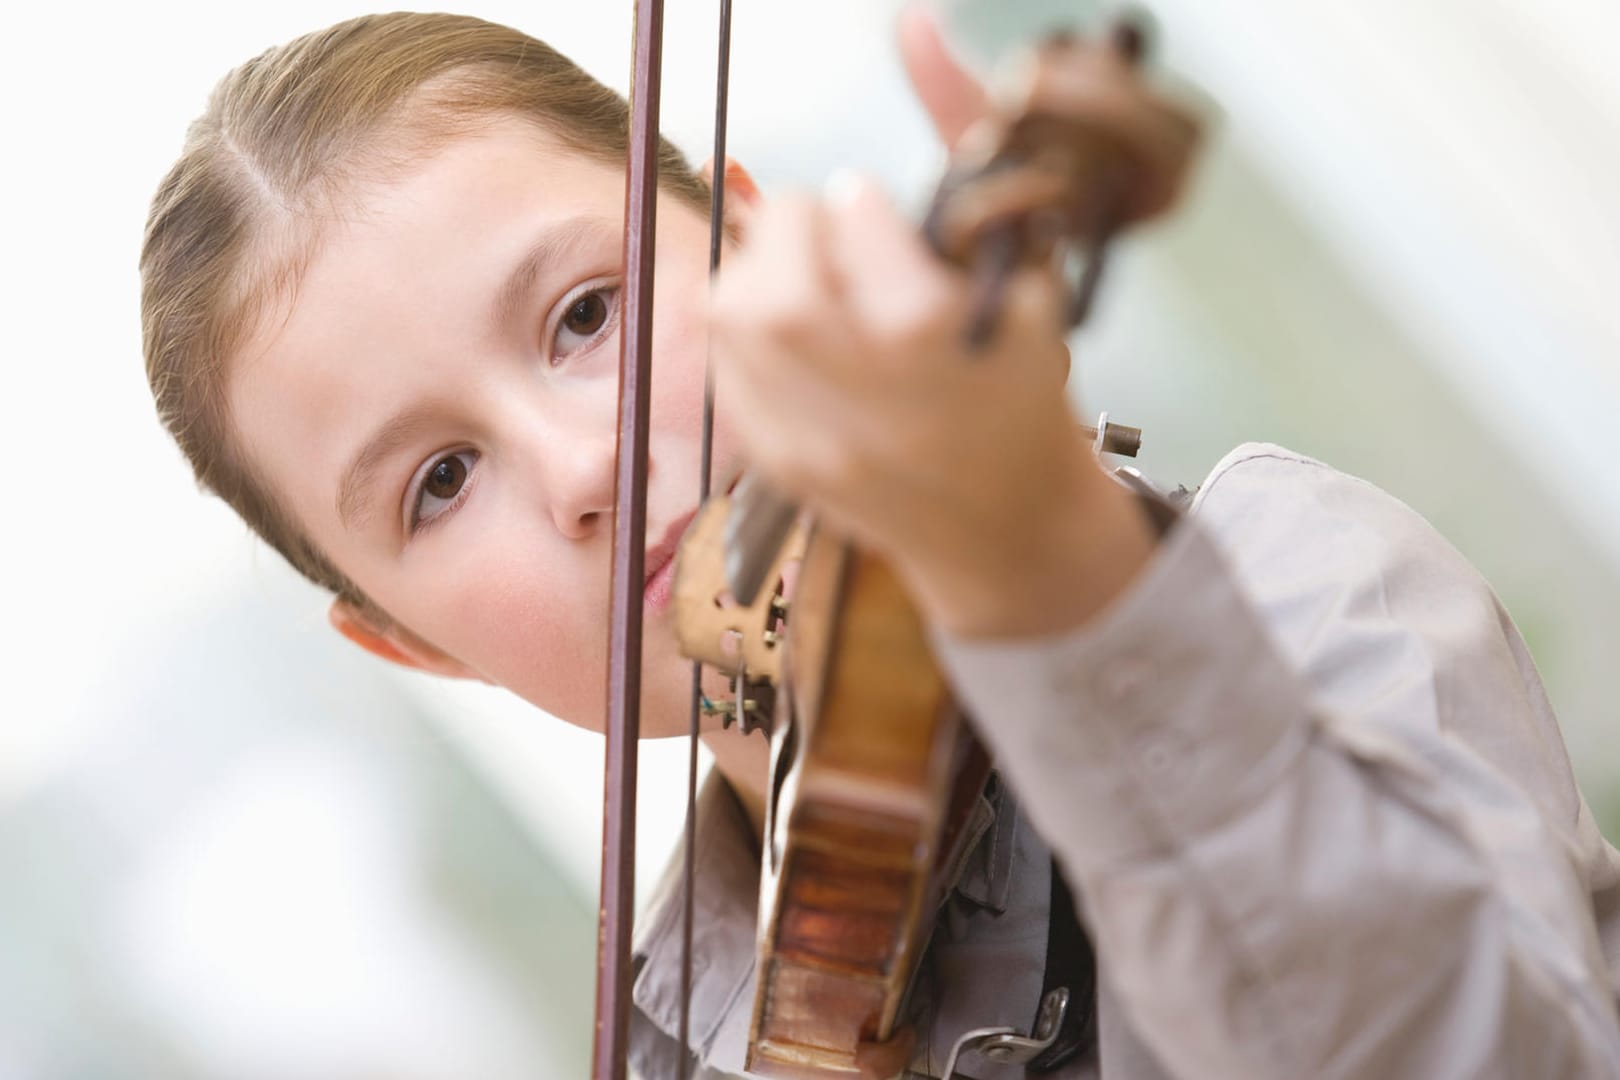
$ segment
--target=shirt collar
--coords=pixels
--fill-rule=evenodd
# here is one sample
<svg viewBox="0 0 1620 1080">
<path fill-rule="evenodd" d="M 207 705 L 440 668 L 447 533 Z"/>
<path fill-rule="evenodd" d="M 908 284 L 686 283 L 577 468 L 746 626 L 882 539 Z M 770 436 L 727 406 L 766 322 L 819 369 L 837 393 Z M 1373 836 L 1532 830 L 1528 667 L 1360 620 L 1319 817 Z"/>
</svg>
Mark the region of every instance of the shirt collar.
<svg viewBox="0 0 1620 1080">
<path fill-rule="evenodd" d="M 693 957 L 690 1036 L 693 1050 L 704 1056 L 729 1010 L 753 972 L 760 867 L 758 849 L 744 811 L 717 770 L 710 769 L 696 803 L 697 850 L 694 861 Z M 668 864 L 652 899 L 632 950 L 638 973 L 632 988 L 633 1005 L 668 1038 L 678 1033 L 682 966 L 682 888 L 683 844 Z"/>
</svg>

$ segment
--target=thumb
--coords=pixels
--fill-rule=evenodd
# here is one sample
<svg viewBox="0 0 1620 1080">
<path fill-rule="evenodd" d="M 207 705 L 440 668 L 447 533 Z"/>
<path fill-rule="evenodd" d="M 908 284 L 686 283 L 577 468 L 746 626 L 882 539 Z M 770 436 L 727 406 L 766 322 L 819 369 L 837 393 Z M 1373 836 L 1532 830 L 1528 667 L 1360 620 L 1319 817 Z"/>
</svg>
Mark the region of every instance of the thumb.
<svg viewBox="0 0 1620 1080">
<path fill-rule="evenodd" d="M 916 94 L 930 117 L 943 143 L 950 149 L 966 129 L 987 113 L 989 106 L 985 90 L 976 78 L 951 53 L 942 36 L 934 16 L 921 3 L 911 2 L 902 10 L 898 30 L 901 57 Z"/>
</svg>

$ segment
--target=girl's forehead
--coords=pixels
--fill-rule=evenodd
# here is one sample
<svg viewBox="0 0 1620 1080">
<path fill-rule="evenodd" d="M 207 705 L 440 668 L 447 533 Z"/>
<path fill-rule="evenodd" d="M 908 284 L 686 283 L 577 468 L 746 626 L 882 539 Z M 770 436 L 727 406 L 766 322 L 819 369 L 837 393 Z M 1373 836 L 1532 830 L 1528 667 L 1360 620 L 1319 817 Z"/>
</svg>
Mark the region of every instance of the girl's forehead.
<svg viewBox="0 0 1620 1080">
<path fill-rule="evenodd" d="M 572 149 L 535 124 L 519 118 L 501 116 L 467 132 L 450 137 L 417 162 L 364 192 L 358 222 L 385 225 L 396 229 L 423 222 L 453 226 L 463 220 L 475 224 L 491 213 L 544 212 L 550 217 L 565 216 L 573 209 L 594 214 L 602 207 L 618 207 L 622 200 L 623 171 Z"/>
<path fill-rule="evenodd" d="M 584 256 L 595 263 L 614 262 L 619 254 L 623 173 L 562 147 L 528 122 L 501 121 L 450 141 L 397 176 L 356 192 L 354 212 L 339 215 L 322 233 L 284 303 L 234 365 L 228 391 L 248 448 L 273 458 L 293 445 L 324 458 L 335 452 L 344 431 L 364 416 L 438 384 L 460 368 L 470 349 L 488 352 L 499 347 L 496 311 L 504 285 L 545 237 L 565 237 L 551 247 L 554 268 L 567 269 Z"/>
<path fill-rule="evenodd" d="M 355 192 L 351 210 L 314 229 L 319 237 L 302 269 L 283 331 L 312 316 L 336 318 L 350 325 L 363 320 L 365 311 L 404 304 L 407 315 L 417 293 L 430 294 L 437 301 L 472 299 L 489 289 L 540 233 L 589 222 L 616 232 L 622 219 L 623 172 L 565 147 L 529 122 L 504 118 L 469 134 L 454 137 L 413 165 Z"/>
</svg>

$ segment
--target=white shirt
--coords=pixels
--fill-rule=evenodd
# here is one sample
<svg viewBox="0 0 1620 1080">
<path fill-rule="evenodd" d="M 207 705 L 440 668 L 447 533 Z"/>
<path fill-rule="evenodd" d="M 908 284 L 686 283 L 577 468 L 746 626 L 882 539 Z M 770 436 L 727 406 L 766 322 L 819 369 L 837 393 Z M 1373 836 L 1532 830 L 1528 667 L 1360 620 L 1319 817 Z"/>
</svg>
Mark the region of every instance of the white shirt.
<svg viewBox="0 0 1620 1080">
<path fill-rule="evenodd" d="M 1063 869 L 1099 956 L 1098 1061 L 1049 1073 L 1057 1079 L 1266 1078 L 1620 1077 L 1620 854 L 1603 840 L 1577 786 L 1550 707 L 1522 639 L 1480 575 L 1412 510 L 1372 486 L 1275 446 L 1244 445 L 1220 461 L 1139 579 L 1111 609 L 1073 633 L 1009 643 L 935 639 L 941 660 L 1019 806 L 985 807 L 983 837 L 941 920 L 914 1003 L 921 1039 L 913 1073 L 933 1077 L 963 1029 L 1004 1023 L 1027 1031 L 1043 981 L 1050 857 Z M 757 863 L 748 829 L 727 790 L 713 779 L 700 806 L 692 1042 L 713 1077 L 740 1073 L 752 998 Z M 678 886 L 661 890 L 638 939 L 632 1063 L 647 1080 L 674 1077 L 680 956 Z M 966 1074 L 981 1080 L 1022 1080 L 1023 1070 L 968 1060 Z"/>
</svg>

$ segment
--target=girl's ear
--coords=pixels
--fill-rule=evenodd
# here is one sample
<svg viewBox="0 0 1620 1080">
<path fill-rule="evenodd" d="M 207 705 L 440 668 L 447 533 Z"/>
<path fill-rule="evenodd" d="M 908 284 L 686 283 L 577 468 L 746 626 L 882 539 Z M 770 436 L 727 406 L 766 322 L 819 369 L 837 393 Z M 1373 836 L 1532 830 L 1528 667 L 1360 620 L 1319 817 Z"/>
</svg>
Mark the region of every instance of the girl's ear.
<svg viewBox="0 0 1620 1080">
<path fill-rule="evenodd" d="M 329 623 L 344 637 L 376 656 L 403 667 L 452 678 L 482 678 L 473 670 L 396 623 L 383 624 L 345 599 L 334 599 L 329 609 Z"/>
<path fill-rule="evenodd" d="M 752 177 L 742 165 L 728 156 L 725 163 L 724 178 L 725 215 L 729 226 L 745 232 L 752 214 L 761 202 L 761 194 Z M 703 179 L 712 185 L 714 178 L 714 160 L 710 158 L 704 162 L 700 170 Z"/>
</svg>

